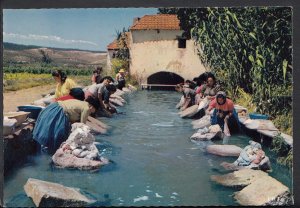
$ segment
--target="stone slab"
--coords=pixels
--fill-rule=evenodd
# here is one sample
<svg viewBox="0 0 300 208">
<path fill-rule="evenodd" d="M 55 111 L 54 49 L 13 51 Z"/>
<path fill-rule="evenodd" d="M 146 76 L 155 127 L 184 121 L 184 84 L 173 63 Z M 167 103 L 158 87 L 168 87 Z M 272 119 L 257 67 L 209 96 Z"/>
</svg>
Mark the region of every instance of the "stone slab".
<svg viewBox="0 0 300 208">
<path fill-rule="evenodd" d="M 235 171 L 232 173 L 227 174 L 223 175 L 213 175 L 211 176 L 211 180 L 214 181 L 219 184 L 230 187 L 243 187 L 248 185 L 252 183 L 256 180 L 260 178 L 268 176 L 268 174 L 267 173 L 260 170 L 244 169 L 236 171 Z"/>
<path fill-rule="evenodd" d="M 244 188 L 240 191 L 235 193 L 234 197 L 240 205 L 253 206 L 274 205 L 284 205 L 285 203 L 280 204 L 281 200 L 280 197 L 285 195 L 285 194 L 289 192 L 289 191 L 288 187 L 287 187 L 275 179 L 269 176 L 264 176 L 258 178 L 254 181 L 248 186 Z"/>
<path fill-rule="evenodd" d="M 198 111 L 198 105 L 194 105 L 189 107 L 188 108 L 183 111 L 182 111 L 179 113 L 182 118 L 184 118 L 189 117 L 187 118 L 194 116 Z"/>
<path fill-rule="evenodd" d="M 105 162 L 104 162 L 96 160 L 91 160 L 83 158 L 79 158 L 71 154 L 69 154 L 65 153 L 60 147 L 52 157 L 52 159 L 55 165 L 62 168 L 76 168 L 82 170 L 93 170 L 98 169 L 103 165 L 107 164 L 106 160 Z"/>
<path fill-rule="evenodd" d="M 48 182 L 36 179 L 29 178 L 24 186 L 24 189 L 28 197 L 32 198 L 34 204 L 38 207 L 79 207 L 87 205 L 96 201 L 89 199 L 83 195 L 77 190 L 73 188 L 64 186 L 60 184 L 56 183 Z"/>
<path fill-rule="evenodd" d="M 208 153 L 209 153 L 221 156 L 239 156 L 242 150 L 243 149 L 235 145 L 208 145 L 206 149 Z"/>
</svg>

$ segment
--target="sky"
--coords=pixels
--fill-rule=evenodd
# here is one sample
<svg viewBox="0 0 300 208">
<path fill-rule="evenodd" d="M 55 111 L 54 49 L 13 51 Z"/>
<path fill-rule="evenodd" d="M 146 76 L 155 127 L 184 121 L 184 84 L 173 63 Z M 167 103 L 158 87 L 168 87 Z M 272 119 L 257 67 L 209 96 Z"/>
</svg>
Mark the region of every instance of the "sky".
<svg viewBox="0 0 300 208">
<path fill-rule="evenodd" d="M 116 38 L 116 31 L 122 31 L 124 27 L 127 29 L 132 25 L 134 17 L 141 17 L 145 15 L 157 13 L 157 8 L 93 8 L 89 9 L 3 9 L 3 42 L 8 42 L 27 45 L 35 45 L 48 47 L 69 48 L 98 51 L 106 51 L 106 46 Z"/>
</svg>

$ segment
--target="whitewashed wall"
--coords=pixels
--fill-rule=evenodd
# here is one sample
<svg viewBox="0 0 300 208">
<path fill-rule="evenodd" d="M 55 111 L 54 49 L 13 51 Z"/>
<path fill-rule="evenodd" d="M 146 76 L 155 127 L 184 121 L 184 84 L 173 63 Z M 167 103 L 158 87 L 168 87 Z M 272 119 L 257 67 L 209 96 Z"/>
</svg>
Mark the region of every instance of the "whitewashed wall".
<svg viewBox="0 0 300 208">
<path fill-rule="evenodd" d="M 147 83 L 147 78 L 151 75 L 158 72 L 163 71 L 172 72 L 177 74 L 181 76 L 185 79 L 192 79 L 198 76 L 202 73 L 205 72 L 205 68 L 201 62 L 198 55 L 197 56 L 197 51 L 192 40 L 187 40 L 186 44 L 186 48 L 178 48 L 178 40 L 174 40 L 177 34 L 182 34 L 178 31 L 169 32 L 160 31 L 156 37 L 157 41 L 149 41 L 149 39 L 155 39 L 155 31 L 136 31 L 132 31 L 132 35 L 131 39 L 130 50 L 131 61 L 130 66 L 130 74 L 135 75 L 139 77 L 142 83 Z M 159 40 L 163 38 L 163 37 L 168 40 Z"/>
</svg>

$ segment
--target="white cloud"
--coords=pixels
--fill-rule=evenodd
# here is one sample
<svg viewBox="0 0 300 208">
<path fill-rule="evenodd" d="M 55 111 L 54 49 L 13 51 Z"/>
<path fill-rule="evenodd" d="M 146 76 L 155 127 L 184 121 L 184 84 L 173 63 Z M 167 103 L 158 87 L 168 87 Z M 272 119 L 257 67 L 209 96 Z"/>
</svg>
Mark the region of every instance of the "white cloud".
<svg viewBox="0 0 300 208">
<path fill-rule="evenodd" d="M 83 44 L 88 44 L 96 46 L 98 46 L 99 45 L 93 42 L 82 40 L 69 40 L 61 38 L 62 37 L 55 36 L 37 35 L 33 34 L 25 35 L 21 34 L 9 33 L 3 32 L 3 38 L 15 38 L 19 39 L 36 40 L 44 40 L 58 42 L 68 44 L 74 44 L 78 43 Z"/>
</svg>

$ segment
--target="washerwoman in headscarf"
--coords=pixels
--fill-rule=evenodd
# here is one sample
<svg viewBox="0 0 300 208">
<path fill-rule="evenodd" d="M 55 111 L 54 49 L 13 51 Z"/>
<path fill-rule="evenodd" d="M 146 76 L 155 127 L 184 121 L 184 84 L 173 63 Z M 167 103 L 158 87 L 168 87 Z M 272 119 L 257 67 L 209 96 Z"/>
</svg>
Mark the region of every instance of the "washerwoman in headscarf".
<svg viewBox="0 0 300 208">
<path fill-rule="evenodd" d="M 216 95 L 216 96 L 210 103 L 206 113 L 209 114 L 212 109 L 214 109 L 213 113 L 211 117 L 211 123 L 212 125 L 219 124 L 222 130 L 224 131 L 224 127 L 225 121 L 226 120 L 230 132 L 231 132 L 235 133 L 239 131 L 239 124 L 238 117 L 237 113 L 234 108 L 234 104 L 232 100 L 226 97 L 226 93 L 222 91 L 219 91 Z"/>
</svg>

